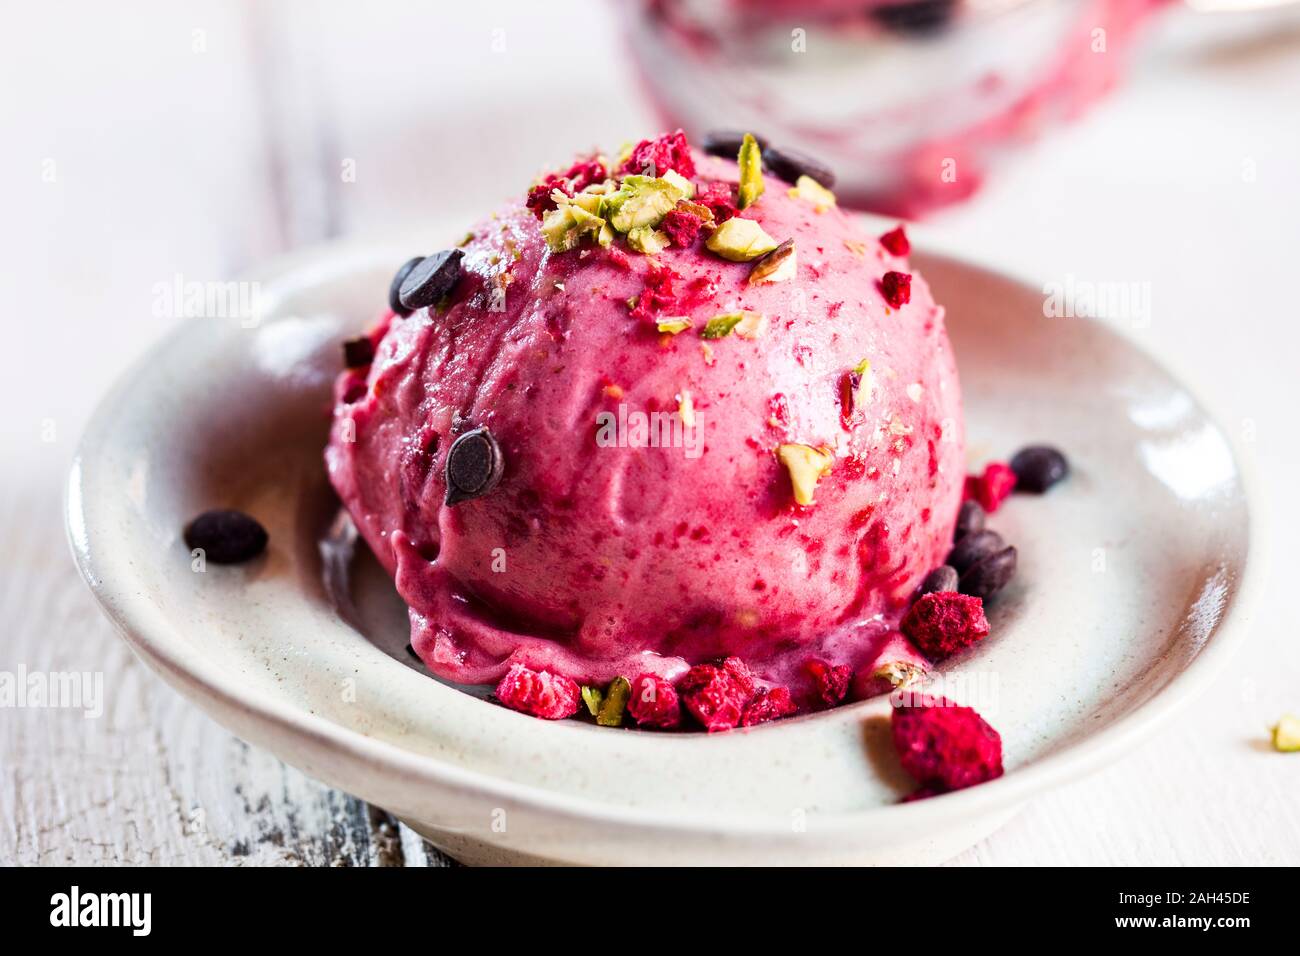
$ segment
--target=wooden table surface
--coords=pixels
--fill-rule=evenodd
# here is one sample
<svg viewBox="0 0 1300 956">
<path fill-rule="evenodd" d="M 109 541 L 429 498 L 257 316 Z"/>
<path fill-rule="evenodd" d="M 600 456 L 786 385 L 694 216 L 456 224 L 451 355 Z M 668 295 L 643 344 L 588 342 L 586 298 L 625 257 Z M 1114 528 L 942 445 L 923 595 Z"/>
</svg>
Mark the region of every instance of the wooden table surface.
<svg viewBox="0 0 1300 956">
<path fill-rule="evenodd" d="M 171 326 L 151 309 L 157 283 L 223 280 L 272 255 L 334 236 L 375 236 L 447 219 L 466 221 L 530 179 L 538 163 L 587 145 L 619 143 L 657 125 L 626 75 L 606 4 L 587 2 L 449 4 L 159 1 L 119 7 L 87 1 L 23 4 L 0 35 L 0 207 L 9 399 L 0 430 L 0 671 L 102 673 L 103 716 L 51 709 L 0 709 L 0 862 L 118 864 L 446 865 L 446 861 L 376 808 L 319 784 L 233 737 L 154 678 L 113 634 L 74 571 L 62 531 L 61 488 L 78 434 L 96 399 L 125 365 Z M 1265 727 L 1285 711 L 1300 712 L 1300 619 L 1290 593 L 1300 565 L 1287 537 L 1297 524 L 1297 305 L 1289 286 L 1300 251 L 1300 28 L 1293 18 L 1250 29 L 1199 24 L 1184 16 L 1160 29 L 1128 87 L 1078 125 L 1027 150 L 973 202 L 938 216 L 916 235 L 1049 282 L 1072 276 L 1152 283 L 1153 321 L 1127 331 L 1189 379 L 1242 442 L 1261 479 L 1275 537 L 1270 586 L 1247 648 L 1214 688 L 1156 738 L 1107 771 L 1040 797 L 1003 829 L 953 862 L 960 864 L 1300 864 L 1300 760 L 1268 749 Z"/>
</svg>

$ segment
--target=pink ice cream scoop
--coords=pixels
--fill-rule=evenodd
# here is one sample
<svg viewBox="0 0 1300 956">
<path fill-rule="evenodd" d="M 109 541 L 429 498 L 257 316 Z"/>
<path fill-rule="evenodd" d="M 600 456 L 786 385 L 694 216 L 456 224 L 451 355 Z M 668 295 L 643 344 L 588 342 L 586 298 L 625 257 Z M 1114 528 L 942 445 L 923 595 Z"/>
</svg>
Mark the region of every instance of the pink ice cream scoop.
<svg viewBox="0 0 1300 956">
<path fill-rule="evenodd" d="M 442 301 L 402 318 L 389 314 L 372 334 L 374 360 L 340 376 L 327 465 L 342 501 L 410 607 L 413 647 L 435 674 L 464 684 L 497 681 L 513 663 L 594 684 L 649 673 L 673 680 L 693 664 L 736 655 L 765 681 L 787 685 L 800 697 L 811 693 L 803 665 L 812 658 L 861 670 L 900 656 L 896 625 L 919 581 L 949 550 L 963 479 L 963 429 L 959 384 L 941 309 L 923 279 L 808 182 L 801 190 L 768 174 L 762 196 L 725 224 L 738 199 L 738 163 L 688 152 L 683 140 L 671 167 L 654 170 L 694 197 L 679 199 L 671 217 L 641 234 L 612 229 L 614 199 L 586 204 L 608 221 L 603 229 L 582 217 L 567 235 L 556 230 L 569 206 L 565 192 L 613 196 L 629 191 L 613 162 L 556 178 L 480 223 L 464 246 L 459 276 Z M 447 482 L 485 485 L 470 495 Z M 756 252 L 789 242 L 763 259 Z"/>
</svg>

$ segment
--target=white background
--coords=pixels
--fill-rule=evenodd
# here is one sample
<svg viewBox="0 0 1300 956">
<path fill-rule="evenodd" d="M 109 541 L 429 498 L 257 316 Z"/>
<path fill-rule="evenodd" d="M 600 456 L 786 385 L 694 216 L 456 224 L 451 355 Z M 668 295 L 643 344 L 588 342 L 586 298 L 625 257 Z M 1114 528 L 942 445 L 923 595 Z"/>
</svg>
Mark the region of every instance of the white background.
<svg viewBox="0 0 1300 956">
<path fill-rule="evenodd" d="M 143 670 L 100 618 L 71 565 L 62 532 L 60 490 L 78 433 L 98 394 L 171 322 L 152 315 L 156 282 L 224 280 L 274 254 L 334 236 L 374 236 L 428 224 L 470 220 L 576 149 L 637 138 L 657 125 L 631 80 L 605 3 L 185 2 L 108 4 L 85 1 L 12 6 L 0 35 L 0 297 L 7 392 L 0 435 L 0 668 L 103 671 L 109 710 L 96 722 L 58 711 L 0 711 L 0 862 L 382 862 L 426 860 L 413 839 L 347 796 L 331 792 L 235 741 Z M 1296 559 L 1300 318 L 1293 289 L 1300 270 L 1300 21 L 1195 22 L 1177 15 L 1151 38 L 1125 89 L 1076 125 L 1026 150 L 972 202 L 937 216 L 913 235 L 1043 282 L 1077 278 L 1150 282 L 1153 321 L 1130 332 L 1190 382 L 1240 441 L 1261 480 L 1276 544 L 1267 591 L 1247 648 L 1216 686 L 1155 739 L 1108 771 L 1035 800 L 1019 818 L 955 862 L 967 864 L 1300 863 L 1300 757 L 1271 753 L 1265 728 L 1284 711 L 1300 712 L 1300 617 L 1295 608 Z M 356 182 L 341 181 L 342 162 L 355 161 Z"/>
</svg>

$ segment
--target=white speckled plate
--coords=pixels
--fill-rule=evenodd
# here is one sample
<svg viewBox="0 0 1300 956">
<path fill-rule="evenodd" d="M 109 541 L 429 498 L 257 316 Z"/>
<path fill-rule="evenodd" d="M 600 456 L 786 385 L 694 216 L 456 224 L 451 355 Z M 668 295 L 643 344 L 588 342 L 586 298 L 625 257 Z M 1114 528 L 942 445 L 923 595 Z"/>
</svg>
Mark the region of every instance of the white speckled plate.
<svg viewBox="0 0 1300 956">
<path fill-rule="evenodd" d="M 339 342 L 375 318 L 393 267 L 412 252 L 406 246 L 366 251 L 333 248 L 302 255 L 262 274 L 263 317 L 252 329 L 235 320 L 194 320 L 155 349 L 108 394 L 84 437 L 68 487 L 68 524 L 80 570 L 135 651 L 170 683 L 239 735 L 321 779 L 387 808 L 461 859 L 604 863 L 933 862 L 954 854 L 990 832 L 1036 792 L 1112 760 L 1208 683 L 1241 637 L 1258 576 L 1248 554 L 1260 531 L 1230 441 L 1182 385 L 1103 322 L 1044 318 L 1039 290 L 950 258 L 915 257 L 948 312 L 966 396 L 972 464 L 1040 439 L 1065 447 L 1075 467 L 1070 480 L 1044 497 L 1013 496 L 993 524 L 1020 548 L 1020 576 L 990 612 L 994 636 L 944 674 L 947 694 L 980 710 L 1003 735 L 1008 773 L 992 784 L 900 806 L 911 786 L 891 756 L 885 699 L 722 736 L 672 735 L 544 722 L 506 710 L 433 680 L 406 653 L 406 617 L 390 583 L 367 554 L 352 564 L 353 613 L 341 614 L 329 594 L 320 544 L 336 509 L 322 470 L 330 381 L 339 364 Z M 248 565 L 193 571 L 179 531 L 193 514 L 212 506 L 237 506 L 261 518 L 271 534 L 269 554 Z"/>
</svg>

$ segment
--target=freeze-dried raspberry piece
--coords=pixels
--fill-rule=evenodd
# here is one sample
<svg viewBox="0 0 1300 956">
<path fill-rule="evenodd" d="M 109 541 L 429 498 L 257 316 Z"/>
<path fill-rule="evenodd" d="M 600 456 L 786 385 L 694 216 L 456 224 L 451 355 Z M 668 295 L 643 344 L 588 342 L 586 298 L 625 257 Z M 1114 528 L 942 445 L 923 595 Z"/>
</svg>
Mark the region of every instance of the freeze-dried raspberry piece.
<svg viewBox="0 0 1300 956">
<path fill-rule="evenodd" d="M 513 664 L 498 684 L 495 692 L 498 699 L 507 706 L 543 719 L 556 720 L 568 717 L 577 712 L 580 702 L 580 688 L 575 682 L 566 677 L 546 671 L 534 671 L 521 664 Z"/>
<path fill-rule="evenodd" d="M 760 688 L 744 707 L 739 726 L 749 727 L 794 714 L 798 709 L 786 687 Z"/>
<path fill-rule="evenodd" d="M 651 268 L 645 275 L 643 289 L 630 314 L 636 321 L 652 325 L 655 323 L 655 317 L 660 311 L 675 306 L 678 300 L 674 287 L 674 281 L 681 278 L 678 274 L 665 266 Z"/>
<path fill-rule="evenodd" d="M 746 666 L 738 658 L 728 658 L 722 665 L 704 664 L 693 666 L 676 686 L 686 708 L 708 732 L 731 729 L 738 725 L 746 705 L 754 692 L 753 680 Z"/>
<path fill-rule="evenodd" d="M 810 659 L 804 663 L 805 670 L 812 677 L 821 703 L 828 707 L 832 707 L 842 702 L 846 695 L 852 676 L 852 668 L 847 665 L 833 665 L 818 659 Z"/>
<path fill-rule="evenodd" d="M 540 183 L 530 188 L 526 198 L 526 205 L 540 221 L 545 212 L 557 207 L 556 203 L 552 198 L 552 192 L 557 189 L 570 195 L 562 178 L 555 174 L 550 174 Z"/>
<path fill-rule="evenodd" d="M 961 789 L 1002 776 L 1002 746 L 999 734 L 971 708 L 958 706 L 943 698 L 923 698 L 893 710 L 891 721 L 893 741 L 902 766 L 924 788 L 913 797 L 931 796 L 938 792 Z"/>
<path fill-rule="evenodd" d="M 995 512 L 1001 504 L 1013 491 L 1017 482 L 1017 476 L 1010 466 L 1002 462 L 990 462 L 979 476 L 971 475 L 966 477 L 963 494 L 964 500 L 976 500 L 988 514 Z"/>
<path fill-rule="evenodd" d="M 945 657 L 972 645 L 988 635 L 990 626 L 984 614 L 982 598 L 951 592 L 933 592 L 922 597 L 914 603 L 900 624 L 900 629 L 915 646 L 932 659 Z"/>
<path fill-rule="evenodd" d="M 644 674 L 634 680 L 627 707 L 639 725 L 663 728 L 677 727 L 681 720 L 681 708 L 679 696 L 673 685 L 668 681 L 650 674 Z"/>
<path fill-rule="evenodd" d="M 716 222 L 720 223 L 736 215 L 738 210 L 733 196 L 731 184 L 720 181 L 713 181 L 706 184 L 697 186 L 697 193 L 693 201 L 710 209 L 714 216 Z"/>
<path fill-rule="evenodd" d="M 670 168 L 688 179 L 695 175 L 695 168 L 689 145 L 682 129 L 651 140 L 644 140 L 636 145 L 620 169 L 620 173 L 643 174 L 663 176 Z"/>
<path fill-rule="evenodd" d="M 578 160 L 564 175 L 564 179 L 568 181 L 569 190 L 573 193 L 580 192 L 588 186 L 605 180 L 608 176 L 606 168 L 599 160 L 592 159 L 590 160 Z"/>
<path fill-rule="evenodd" d="M 881 289 L 885 299 L 892 308 L 899 308 L 910 301 L 911 274 L 895 271 L 890 271 L 885 273 L 881 281 Z"/>
<path fill-rule="evenodd" d="M 703 222 L 699 217 L 680 209 L 672 209 L 662 220 L 659 227 L 668 236 L 670 243 L 674 246 L 682 248 L 688 248 L 694 244 L 699 235 Z"/>
<path fill-rule="evenodd" d="M 910 251 L 910 242 L 901 224 L 894 229 L 880 236 L 879 240 L 883 247 L 894 256 L 906 256 Z"/>
</svg>

